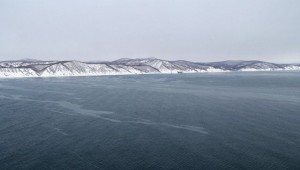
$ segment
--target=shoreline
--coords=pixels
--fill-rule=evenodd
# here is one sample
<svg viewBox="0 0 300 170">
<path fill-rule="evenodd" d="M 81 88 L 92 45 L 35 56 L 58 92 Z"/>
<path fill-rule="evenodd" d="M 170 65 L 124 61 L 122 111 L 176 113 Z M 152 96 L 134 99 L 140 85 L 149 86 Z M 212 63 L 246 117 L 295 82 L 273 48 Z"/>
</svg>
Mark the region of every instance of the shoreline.
<svg viewBox="0 0 300 170">
<path fill-rule="evenodd" d="M 237 71 L 225 70 L 223 71 L 210 71 L 196 72 L 192 72 L 174 73 L 129 73 L 111 74 L 95 74 L 69 75 L 63 75 L 45 76 L 0 76 L 0 80 L 3 79 L 17 79 L 36 78 L 57 78 L 76 77 L 97 77 L 106 76 L 104 77 L 111 76 L 121 76 L 140 75 L 171 75 L 190 74 L 202 74 L 221 73 L 250 73 L 259 72 L 263 73 L 270 72 L 282 72 L 280 73 L 287 72 L 300 72 L 300 70 L 257 70 Z"/>
</svg>

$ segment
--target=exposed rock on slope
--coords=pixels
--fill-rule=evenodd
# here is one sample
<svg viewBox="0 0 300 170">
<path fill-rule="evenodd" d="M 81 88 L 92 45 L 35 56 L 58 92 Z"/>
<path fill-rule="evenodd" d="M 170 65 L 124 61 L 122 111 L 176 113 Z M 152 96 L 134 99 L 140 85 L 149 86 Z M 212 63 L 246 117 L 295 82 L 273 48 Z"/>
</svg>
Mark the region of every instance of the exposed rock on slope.
<svg viewBox="0 0 300 170">
<path fill-rule="evenodd" d="M 300 65 L 282 64 L 277 64 L 259 61 L 229 61 L 205 63 L 198 63 L 181 60 L 175 61 L 170 61 L 153 58 L 146 58 L 144 59 L 121 59 L 110 62 L 88 63 L 76 61 L 47 61 L 29 60 L 7 61 L 0 62 L 0 77 L 42 77 L 65 76 L 85 76 L 108 75 L 133 74 L 144 74 L 167 73 L 186 73 L 209 72 L 239 71 L 265 71 L 288 70 L 300 70 Z"/>
</svg>

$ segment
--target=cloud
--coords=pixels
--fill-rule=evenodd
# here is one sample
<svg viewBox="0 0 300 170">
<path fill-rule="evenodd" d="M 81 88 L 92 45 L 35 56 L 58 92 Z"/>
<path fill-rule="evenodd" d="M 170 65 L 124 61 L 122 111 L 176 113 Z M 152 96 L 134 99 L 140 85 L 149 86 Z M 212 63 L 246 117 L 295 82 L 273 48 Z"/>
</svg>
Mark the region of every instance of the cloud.
<svg viewBox="0 0 300 170">
<path fill-rule="evenodd" d="M 232 59 L 244 60 L 253 59 L 280 62 L 300 62 L 300 10 L 300 1 L 292 0 L 248 0 L 244 1 L 234 0 L 202 0 L 155 0 L 151 1 L 129 0 L 91 0 L 85 1 L 63 0 L 42 1 L 30 0 L 17 0 L 13 1 L 3 0 L 0 4 L 0 60 L 26 58 L 49 59 L 104 60 L 112 60 L 124 57 L 157 57 L 170 60 L 183 59 L 195 61 L 212 61 Z"/>
</svg>

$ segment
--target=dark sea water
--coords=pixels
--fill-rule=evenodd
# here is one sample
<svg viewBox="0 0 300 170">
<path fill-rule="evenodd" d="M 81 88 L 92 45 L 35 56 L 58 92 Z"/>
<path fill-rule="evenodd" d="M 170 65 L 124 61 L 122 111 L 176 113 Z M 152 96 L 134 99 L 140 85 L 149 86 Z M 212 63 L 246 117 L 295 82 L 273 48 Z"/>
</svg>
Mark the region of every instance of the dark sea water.
<svg viewBox="0 0 300 170">
<path fill-rule="evenodd" d="M 198 74 L 146 75 L 88 77 L 48 78 L 0 79 L 0 169 L 28 169 L 32 170 L 61 169 L 110 169 L 114 170 L 173 169 L 284 169 L 300 169 L 300 72 L 257 72 L 255 73 L 220 73 Z"/>
</svg>

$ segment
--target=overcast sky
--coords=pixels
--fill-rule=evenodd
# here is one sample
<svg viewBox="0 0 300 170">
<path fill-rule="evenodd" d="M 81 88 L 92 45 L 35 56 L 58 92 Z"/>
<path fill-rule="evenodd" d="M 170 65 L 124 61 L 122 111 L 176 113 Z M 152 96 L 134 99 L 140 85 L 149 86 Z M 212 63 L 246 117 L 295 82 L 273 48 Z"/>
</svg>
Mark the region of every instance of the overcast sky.
<svg viewBox="0 0 300 170">
<path fill-rule="evenodd" d="M 114 60 L 120 58 L 135 58 L 154 57 L 171 60 L 182 59 L 194 61 L 249 60 L 257 59 L 266 61 L 287 63 L 294 62 L 300 63 L 300 0 L 0 0 L 0 60 L 31 58 L 47 60 L 51 59 L 68 60 L 72 59 L 86 61 Z"/>
</svg>

